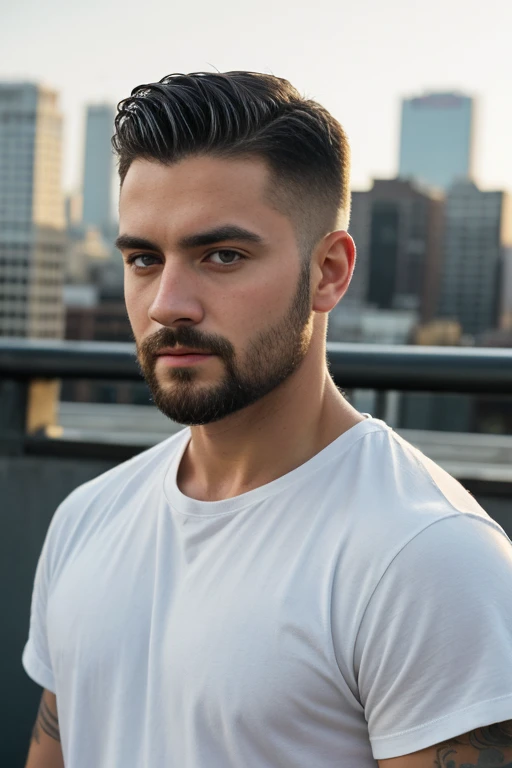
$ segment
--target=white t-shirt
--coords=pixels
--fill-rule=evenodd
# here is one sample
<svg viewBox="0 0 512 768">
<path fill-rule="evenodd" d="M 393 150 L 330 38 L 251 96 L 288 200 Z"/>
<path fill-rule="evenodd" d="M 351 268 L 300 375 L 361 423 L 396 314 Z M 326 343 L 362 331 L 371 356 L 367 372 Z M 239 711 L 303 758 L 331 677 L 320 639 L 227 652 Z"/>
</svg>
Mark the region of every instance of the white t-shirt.
<svg viewBox="0 0 512 768">
<path fill-rule="evenodd" d="M 262 487 L 224 501 L 201 502 L 182 495 L 176 483 L 176 471 L 191 433 L 188 428 L 76 489 L 59 507 L 49 529 L 36 573 L 29 638 L 22 657 L 25 669 L 36 682 L 56 693 L 65 768 L 375 768 L 376 760 L 410 753 L 475 728 L 512 718 L 512 544 L 504 532 L 457 482 L 379 420 L 370 418 L 350 429 L 302 466 Z"/>
</svg>

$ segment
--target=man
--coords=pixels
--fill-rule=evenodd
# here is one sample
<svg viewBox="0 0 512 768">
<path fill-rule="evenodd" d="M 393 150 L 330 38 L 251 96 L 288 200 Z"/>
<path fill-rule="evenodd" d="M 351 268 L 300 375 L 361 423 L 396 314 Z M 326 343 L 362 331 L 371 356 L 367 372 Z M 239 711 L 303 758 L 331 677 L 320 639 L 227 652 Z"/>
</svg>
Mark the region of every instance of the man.
<svg viewBox="0 0 512 768">
<path fill-rule="evenodd" d="M 349 150 L 343 129 L 319 104 L 303 99 L 287 81 L 256 73 L 173 75 L 136 89 L 120 106 L 114 140 L 121 180 L 119 248 L 125 261 L 125 297 L 141 367 L 159 409 L 188 428 L 75 490 L 60 506 L 49 529 L 36 574 L 29 639 L 22 658 L 28 674 L 45 688 L 28 758 L 27 767 L 108 768 L 434 768 L 512 765 L 512 547 L 503 531 L 456 481 L 376 419 L 357 413 L 336 388 L 327 370 L 325 340 L 328 313 L 347 292 L 356 253 L 349 234 Z"/>
</svg>

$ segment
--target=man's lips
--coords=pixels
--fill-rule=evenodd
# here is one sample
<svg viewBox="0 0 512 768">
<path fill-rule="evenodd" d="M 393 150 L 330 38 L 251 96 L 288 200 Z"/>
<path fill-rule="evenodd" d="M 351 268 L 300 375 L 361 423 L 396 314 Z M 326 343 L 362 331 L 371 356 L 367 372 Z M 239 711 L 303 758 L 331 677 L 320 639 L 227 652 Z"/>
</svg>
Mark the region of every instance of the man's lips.
<svg viewBox="0 0 512 768">
<path fill-rule="evenodd" d="M 162 349 L 157 352 L 157 358 L 161 359 L 163 365 L 171 367 L 193 366 L 204 362 L 213 357 L 212 353 L 197 350 L 184 347 L 178 348 L 166 348 Z"/>
<path fill-rule="evenodd" d="M 162 349 L 157 352 L 157 356 L 172 356 L 195 355 L 210 355 L 213 353 L 198 350 L 191 348 L 181 347 L 179 348 L 166 348 Z"/>
</svg>

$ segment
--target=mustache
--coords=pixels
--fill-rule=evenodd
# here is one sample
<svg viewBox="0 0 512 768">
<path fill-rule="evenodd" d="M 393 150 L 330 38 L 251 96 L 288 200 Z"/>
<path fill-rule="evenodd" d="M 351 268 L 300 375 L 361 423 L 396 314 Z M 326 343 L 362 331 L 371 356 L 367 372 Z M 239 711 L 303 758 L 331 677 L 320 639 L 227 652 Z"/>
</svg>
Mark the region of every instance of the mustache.
<svg viewBox="0 0 512 768">
<path fill-rule="evenodd" d="M 220 356 L 225 359 L 233 359 L 235 352 L 233 345 L 223 337 L 201 331 L 191 326 L 179 326 L 175 328 L 163 328 L 139 344 L 139 353 L 146 358 L 155 357 L 161 348 L 168 347 L 183 346 Z"/>
</svg>

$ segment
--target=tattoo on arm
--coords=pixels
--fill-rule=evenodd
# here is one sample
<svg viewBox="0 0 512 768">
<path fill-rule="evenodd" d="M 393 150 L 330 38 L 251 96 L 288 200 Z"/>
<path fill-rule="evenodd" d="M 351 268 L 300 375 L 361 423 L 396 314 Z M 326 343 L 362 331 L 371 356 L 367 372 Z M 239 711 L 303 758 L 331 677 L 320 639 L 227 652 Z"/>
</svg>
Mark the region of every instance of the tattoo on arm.
<svg viewBox="0 0 512 768">
<path fill-rule="evenodd" d="M 40 728 L 48 735 L 55 740 L 60 742 L 60 735 L 58 719 L 57 715 L 52 712 L 45 700 L 42 696 L 35 725 L 32 733 L 32 737 L 39 745 L 40 741 Z"/>
<path fill-rule="evenodd" d="M 436 768 L 512 768 L 512 720 L 477 729 L 469 733 L 441 744 L 437 751 Z M 471 762 L 467 762 L 468 748 L 472 753 Z"/>
</svg>

